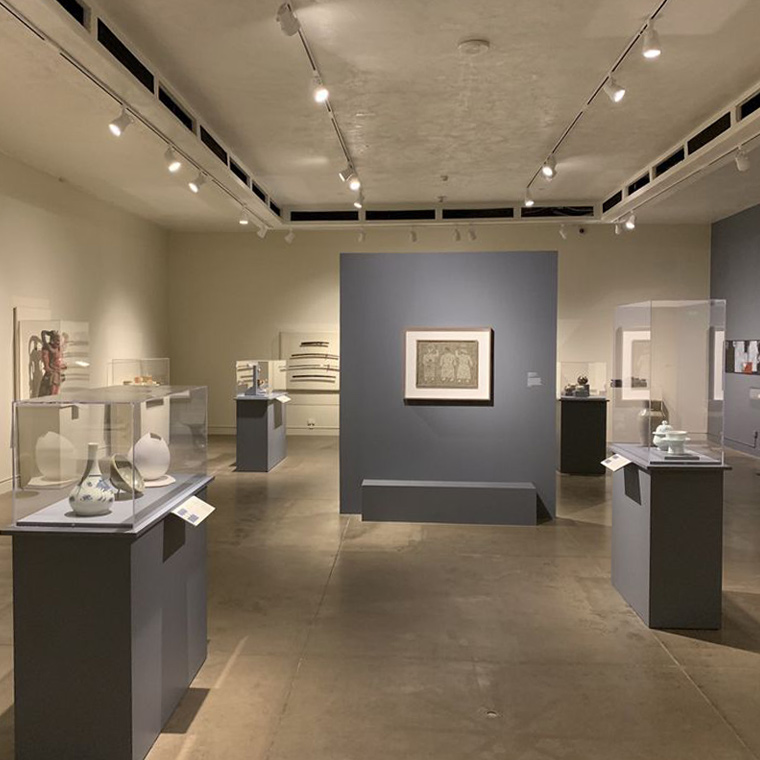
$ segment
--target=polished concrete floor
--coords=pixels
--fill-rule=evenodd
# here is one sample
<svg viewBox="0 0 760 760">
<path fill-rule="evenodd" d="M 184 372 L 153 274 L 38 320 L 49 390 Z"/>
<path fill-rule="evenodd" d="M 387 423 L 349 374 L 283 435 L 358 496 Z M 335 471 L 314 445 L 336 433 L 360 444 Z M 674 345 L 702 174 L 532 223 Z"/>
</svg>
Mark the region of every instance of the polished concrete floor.
<svg viewBox="0 0 760 760">
<path fill-rule="evenodd" d="M 610 586 L 610 478 L 559 476 L 559 520 L 536 528 L 474 527 L 368 523 L 338 514 L 337 439 L 292 438 L 288 459 L 269 475 L 234 473 L 234 439 L 217 438 L 211 442 L 211 461 L 216 477 L 208 498 L 218 509 L 209 521 L 209 659 L 150 754 L 148 760 L 426 760 L 592 760 L 741 760 L 760 757 L 760 481 L 758 460 L 732 453 L 726 482 L 724 628 L 717 632 L 654 632 L 647 629 Z M 12 659 L 10 547 L 6 538 L 0 548 L 0 758 L 12 757 Z"/>
</svg>

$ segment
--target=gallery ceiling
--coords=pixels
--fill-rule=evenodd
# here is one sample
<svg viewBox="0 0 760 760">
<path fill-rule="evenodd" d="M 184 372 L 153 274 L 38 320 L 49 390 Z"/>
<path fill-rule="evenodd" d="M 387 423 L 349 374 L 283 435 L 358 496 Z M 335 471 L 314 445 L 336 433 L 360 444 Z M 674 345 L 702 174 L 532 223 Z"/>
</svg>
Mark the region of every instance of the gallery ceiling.
<svg viewBox="0 0 760 760">
<path fill-rule="evenodd" d="M 521 200 L 528 182 L 661 0 L 435 0 L 295 0 L 293 4 L 330 93 L 330 101 L 364 185 L 367 204 L 432 204 L 443 195 L 448 203 L 491 204 Z M 101 0 L 90 4 L 224 144 L 280 206 L 307 208 L 350 208 L 354 196 L 336 175 L 346 161 L 326 110 L 311 98 L 311 68 L 297 37 L 284 36 L 274 18 L 279 0 Z M 537 203 L 600 202 L 716 112 L 757 82 L 760 69 L 760 1 L 746 0 L 668 0 L 657 22 L 664 53 L 650 62 L 635 48 L 615 73 L 628 93 L 618 105 L 602 94 L 590 104 L 557 153 L 558 175 L 551 184 L 539 178 L 532 187 Z M 139 123 L 117 141 L 104 128 L 116 114 L 114 101 L 6 11 L 21 6 L 38 24 L 65 38 L 72 23 L 54 0 L 1 0 L 6 10 L 0 13 L 0 90 L 4 115 L 0 123 L 0 149 L 170 228 L 212 228 L 228 225 L 237 203 L 222 192 L 193 197 L 159 160 L 166 145 Z M 705 221 L 715 215 L 709 197 L 724 200 L 732 179 L 729 168 L 704 178 L 689 221 Z M 490 49 L 477 56 L 462 55 L 457 46 L 465 38 L 487 38 Z M 168 123 L 162 130 L 181 144 L 183 133 L 166 113 L 157 116 Z M 122 97 L 129 94 L 106 68 L 99 73 Z M 641 220 L 671 221 L 647 203 Z M 689 215 L 666 198 L 662 203 L 681 219 Z"/>
</svg>

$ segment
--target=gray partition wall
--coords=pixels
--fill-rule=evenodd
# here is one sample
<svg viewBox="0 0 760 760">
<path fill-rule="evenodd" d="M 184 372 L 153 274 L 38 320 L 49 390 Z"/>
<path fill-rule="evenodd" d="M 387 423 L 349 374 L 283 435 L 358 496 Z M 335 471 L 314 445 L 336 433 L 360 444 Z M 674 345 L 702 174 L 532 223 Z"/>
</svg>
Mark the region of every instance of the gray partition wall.
<svg viewBox="0 0 760 760">
<path fill-rule="evenodd" d="M 363 480 L 444 481 L 483 483 L 533 483 L 543 513 L 555 515 L 555 392 L 557 303 L 557 252 L 484 253 L 341 254 L 341 388 L 340 425 L 341 513 L 361 513 L 361 488 Z M 404 402 L 404 333 L 407 328 L 493 328 L 493 394 L 491 403 Z"/>
</svg>

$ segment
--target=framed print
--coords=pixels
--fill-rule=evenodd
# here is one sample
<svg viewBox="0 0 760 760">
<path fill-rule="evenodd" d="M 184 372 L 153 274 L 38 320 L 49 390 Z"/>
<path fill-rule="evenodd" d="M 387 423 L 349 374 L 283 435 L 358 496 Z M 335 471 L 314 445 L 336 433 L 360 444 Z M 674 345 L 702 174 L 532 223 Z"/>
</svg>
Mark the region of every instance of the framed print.
<svg viewBox="0 0 760 760">
<path fill-rule="evenodd" d="M 651 335 L 650 330 L 623 330 L 622 337 L 622 400 L 648 400 L 650 396 Z"/>
<path fill-rule="evenodd" d="M 492 392 L 491 384 L 492 370 L 492 342 L 493 332 L 491 328 L 412 328 L 405 331 L 405 400 L 450 401 L 490 401 Z"/>
<path fill-rule="evenodd" d="M 760 374 L 760 340 L 734 340 L 725 342 L 725 371 L 728 373 L 741 374 Z"/>
</svg>

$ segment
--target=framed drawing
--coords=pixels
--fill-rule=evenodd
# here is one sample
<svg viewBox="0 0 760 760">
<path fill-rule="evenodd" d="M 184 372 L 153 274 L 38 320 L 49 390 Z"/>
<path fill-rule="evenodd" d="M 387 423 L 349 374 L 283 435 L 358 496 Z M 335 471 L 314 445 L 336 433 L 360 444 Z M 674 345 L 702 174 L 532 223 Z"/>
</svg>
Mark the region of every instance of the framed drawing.
<svg viewBox="0 0 760 760">
<path fill-rule="evenodd" d="M 734 340 L 725 342 L 725 371 L 728 373 L 741 374 L 760 374 L 760 340 Z"/>
<path fill-rule="evenodd" d="M 634 329 L 636 330 L 622 330 L 622 400 L 650 400 L 651 340 L 651 330 Z"/>
<path fill-rule="evenodd" d="M 492 340 L 493 332 L 491 328 L 413 328 L 405 331 L 405 400 L 450 401 L 490 401 L 492 392 Z"/>
</svg>

